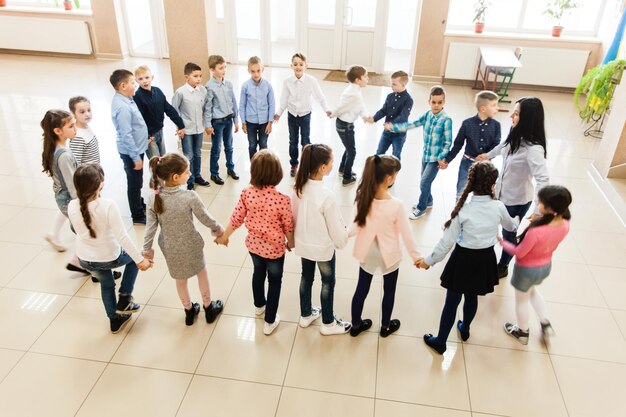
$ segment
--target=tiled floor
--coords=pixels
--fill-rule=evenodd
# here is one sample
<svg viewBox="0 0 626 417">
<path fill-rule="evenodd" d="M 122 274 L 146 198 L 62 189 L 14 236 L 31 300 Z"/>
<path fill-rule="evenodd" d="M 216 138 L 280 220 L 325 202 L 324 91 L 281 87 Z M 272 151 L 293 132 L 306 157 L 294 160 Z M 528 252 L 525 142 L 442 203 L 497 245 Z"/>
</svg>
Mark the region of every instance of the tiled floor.
<svg viewBox="0 0 626 417">
<path fill-rule="evenodd" d="M 144 228 L 131 226 L 124 190 L 124 175 L 115 147 L 109 109 L 112 92 L 107 79 L 112 69 L 148 63 L 156 75 L 155 83 L 171 95 L 168 61 L 134 60 L 116 62 L 8 56 L 0 56 L 0 312 L 0 415 L 5 416 L 108 416 L 121 413 L 136 416 L 394 416 L 472 417 L 501 416 L 626 416 L 623 400 L 626 379 L 626 229 L 587 174 L 599 141 L 583 137 L 569 94 L 539 93 L 547 111 L 548 157 L 552 182 L 568 185 L 574 195 L 572 231 L 555 256 L 553 273 L 542 288 L 557 335 L 548 348 L 539 341 L 537 323 L 532 323 L 530 344 L 524 347 L 504 334 L 501 323 L 514 317 L 513 292 L 506 278 L 493 294 L 482 298 L 470 341 L 462 344 L 453 331 L 444 357 L 433 354 L 421 341 L 422 333 L 436 331 L 444 295 L 438 279 L 443 263 L 427 271 L 414 270 L 406 258 L 402 263 L 394 315 L 403 321 L 398 333 L 386 339 L 379 338 L 381 279 L 376 277 L 364 313 L 375 321 L 372 331 L 357 338 L 347 336 L 321 337 L 318 325 L 305 329 L 297 327 L 299 260 L 288 253 L 280 309 L 283 322 L 272 337 L 262 335 L 262 321 L 254 316 L 250 287 L 251 263 L 243 243 L 245 231 L 235 233 L 228 248 L 213 246 L 208 232 L 202 229 L 213 294 L 225 301 L 225 312 L 212 326 L 200 321 L 186 328 L 173 281 L 158 250 L 156 267 L 138 277 L 135 296 L 144 307 L 123 333 L 111 335 L 96 283 L 62 269 L 69 255 L 56 253 L 42 240 L 56 211 L 50 180 L 40 172 L 41 144 L 39 122 L 47 108 L 65 107 L 68 97 L 78 94 L 90 97 L 95 116 L 92 127 L 99 137 L 107 180 L 103 195 L 117 200 L 133 237 L 141 243 Z M 441 226 L 453 206 L 457 161 L 434 182 L 435 207 L 429 217 L 410 223 L 421 250 L 429 251 L 441 236 Z M 246 138 L 240 133 L 235 136 L 235 158 L 241 180 L 197 190 L 212 213 L 224 224 L 250 175 Z M 409 205 L 417 200 L 422 131 L 411 131 L 404 150 L 404 166 L 392 191 Z M 349 247 L 337 253 L 336 315 L 347 319 L 358 267 Z M 472 89 L 448 85 L 447 109 L 457 128 L 462 119 L 474 114 Z M 362 169 L 364 157 L 374 152 L 382 127 L 357 124 L 357 173 Z M 328 143 L 341 155 L 341 148 L 333 125 L 316 106 L 312 126 L 312 140 Z M 355 187 L 343 188 L 337 175 L 330 175 L 325 181 L 336 193 L 346 220 L 351 218 Z M 279 153 L 287 169 L 287 125 L 282 119 L 270 137 L 270 147 Z M 370 112 L 377 110 L 389 90 L 370 86 L 363 91 Z M 409 86 L 416 103 L 413 116 L 425 111 L 428 85 L 414 83 Z M 279 94 L 288 69 L 267 69 L 266 74 Z M 321 82 L 330 104 L 336 103 L 344 84 Z M 247 75 L 244 67 L 230 67 L 227 74 L 237 88 Z M 165 130 L 168 150 L 177 148 L 171 123 Z M 505 133 L 510 125 L 507 112 L 498 114 Z M 62 239 L 72 249 L 72 234 L 67 227 Z M 279 187 L 287 193 L 291 182 L 287 176 Z M 194 298 L 199 299 L 194 279 L 189 283 Z M 516 98 L 533 92 L 513 91 Z M 310 71 L 321 79 L 325 73 Z"/>
</svg>

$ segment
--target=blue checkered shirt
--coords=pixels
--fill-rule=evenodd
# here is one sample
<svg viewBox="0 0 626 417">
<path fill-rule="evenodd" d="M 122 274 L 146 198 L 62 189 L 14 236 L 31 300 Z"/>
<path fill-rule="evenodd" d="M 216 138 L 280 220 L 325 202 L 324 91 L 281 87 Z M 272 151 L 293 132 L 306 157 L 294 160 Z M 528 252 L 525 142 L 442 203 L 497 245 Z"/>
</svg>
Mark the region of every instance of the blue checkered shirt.
<svg viewBox="0 0 626 417">
<path fill-rule="evenodd" d="M 452 143 L 452 121 L 445 111 L 441 111 L 435 115 L 430 109 L 418 119 L 412 122 L 392 124 L 392 132 L 402 132 L 422 126 L 424 127 L 424 148 L 422 161 L 427 163 L 442 160 L 446 157 Z"/>
</svg>

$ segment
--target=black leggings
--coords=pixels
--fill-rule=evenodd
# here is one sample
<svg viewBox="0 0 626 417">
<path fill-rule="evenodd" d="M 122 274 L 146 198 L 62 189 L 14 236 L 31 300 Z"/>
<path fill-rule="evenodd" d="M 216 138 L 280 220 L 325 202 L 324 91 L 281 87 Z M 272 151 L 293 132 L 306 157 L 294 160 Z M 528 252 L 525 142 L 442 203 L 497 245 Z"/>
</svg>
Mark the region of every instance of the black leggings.
<svg viewBox="0 0 626 417">
<path fill-rule="evenodd" d="M 365 300 L 368 294 L 373 276 L 359 267 L 359 276 L 357 286 L 352 301 L 352 307 L 351 309 L 353 326 L 360 326 L 362 322 L 361 317 Z M 399 269 L 397 269 L 383 276 L 383 285 L 384 293 L 382 303 L 382 316 L 381 323 L 382 327 L 388 327 L 390 324 L 391 316 L 393 309 L 395 298 L 395 294 Z"/>
<path fill-rule="evenodd" d="M 440 321 L 439 331 L 437 337 L 437 341 L 440 343 L 445 344 L 451 330 L 455 324 L 457 308 L 460 302 L 463 296 L 465 299 L 463 307 L 463 331 L 469 331 L 470 325 L 476 314 L 478 305 L 478 296 L 476 295 L 459 293 L 451 290 L 447 290 L 446 298 Z"/>
</svg>

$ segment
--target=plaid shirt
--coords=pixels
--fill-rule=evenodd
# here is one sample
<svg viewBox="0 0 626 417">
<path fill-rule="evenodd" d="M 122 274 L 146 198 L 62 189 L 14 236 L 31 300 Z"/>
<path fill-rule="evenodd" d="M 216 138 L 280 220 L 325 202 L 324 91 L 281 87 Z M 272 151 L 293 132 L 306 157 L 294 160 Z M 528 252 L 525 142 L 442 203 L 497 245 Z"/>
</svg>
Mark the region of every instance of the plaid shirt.
<svg viewBox="0 0 626 417">
<path fill-rule="evenodd" d="M 417 127 L 424 126 L 424 148 L 422 161 L 427 163 L 442 160 L 446 157 L 452 143 L 452 121 L 445 111 L 441 111 L 435 115 L 430 109 L 418 119 L 412 122 L 392 124 L 392 132 L 403 132 Z"/>
</svg>

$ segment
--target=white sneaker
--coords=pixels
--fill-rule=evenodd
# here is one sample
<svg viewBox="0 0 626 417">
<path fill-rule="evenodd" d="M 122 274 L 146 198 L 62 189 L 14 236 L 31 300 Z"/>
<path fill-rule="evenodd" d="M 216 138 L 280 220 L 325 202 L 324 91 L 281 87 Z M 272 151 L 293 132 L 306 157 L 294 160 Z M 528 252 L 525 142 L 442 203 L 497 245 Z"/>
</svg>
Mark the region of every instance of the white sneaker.
<svg viewBox="0 0 626 417">
<path fill-rule="evenodd" d="M 278 314 L 276 314 L 274 322 L 270 324 L 270 323 L 265 322 L 264 325 L 264 334 L 266 335 L 270 335 L 278 326 L 280 322 L 280 318 Z"/>
<path fill-rule="evenodd" d="M 321 308 L 319 307 L 313 307 L 309 316 L 305 317 L 300 316 L 299 322 L 299 326 L 305 328 L 307 327 L 316 320 L 320 317 L 321 312 Z"/>
<path fill-rule="evenodd" d="M 264 314 L 265 310 L 265 305 L 261 307 L 256 307 L 255 305 L 255 315 L 259 316 L 263 314 Z"/>
<path fill-rule="evenodd" d="M 410 220 L 414 220 L 418 219 L 422 217 L 426 214 L 426 210 L 414 210 L 416 211 L 411 211 L 408 216 Z"/>
<path fill-rule="evenodd" d="M 411 206 L 411 211 L 417 211 L 417 204 L 415 204 Z M 427 205 L 426 209 L 429 210 L 427 209 L 432 209 L 433 207 L 433 203 L 431 203 Z"/>
<path fill-rule="evenodd" d="M 44 238 L 57 252 L 65 252 L 67 248 L 60 243 L 55 241 L 51 235 L 45 235 Z"/>
<path fill-rule="evenodd" d="M 342 321 L 341 319 L 337 319 L 329 324 L 323 324 L 320 328 L 320 333 L 323 335 L 331 335 L 344 334 L 348 332 L 352 327 L 351 323 Z"/>
</svg>

